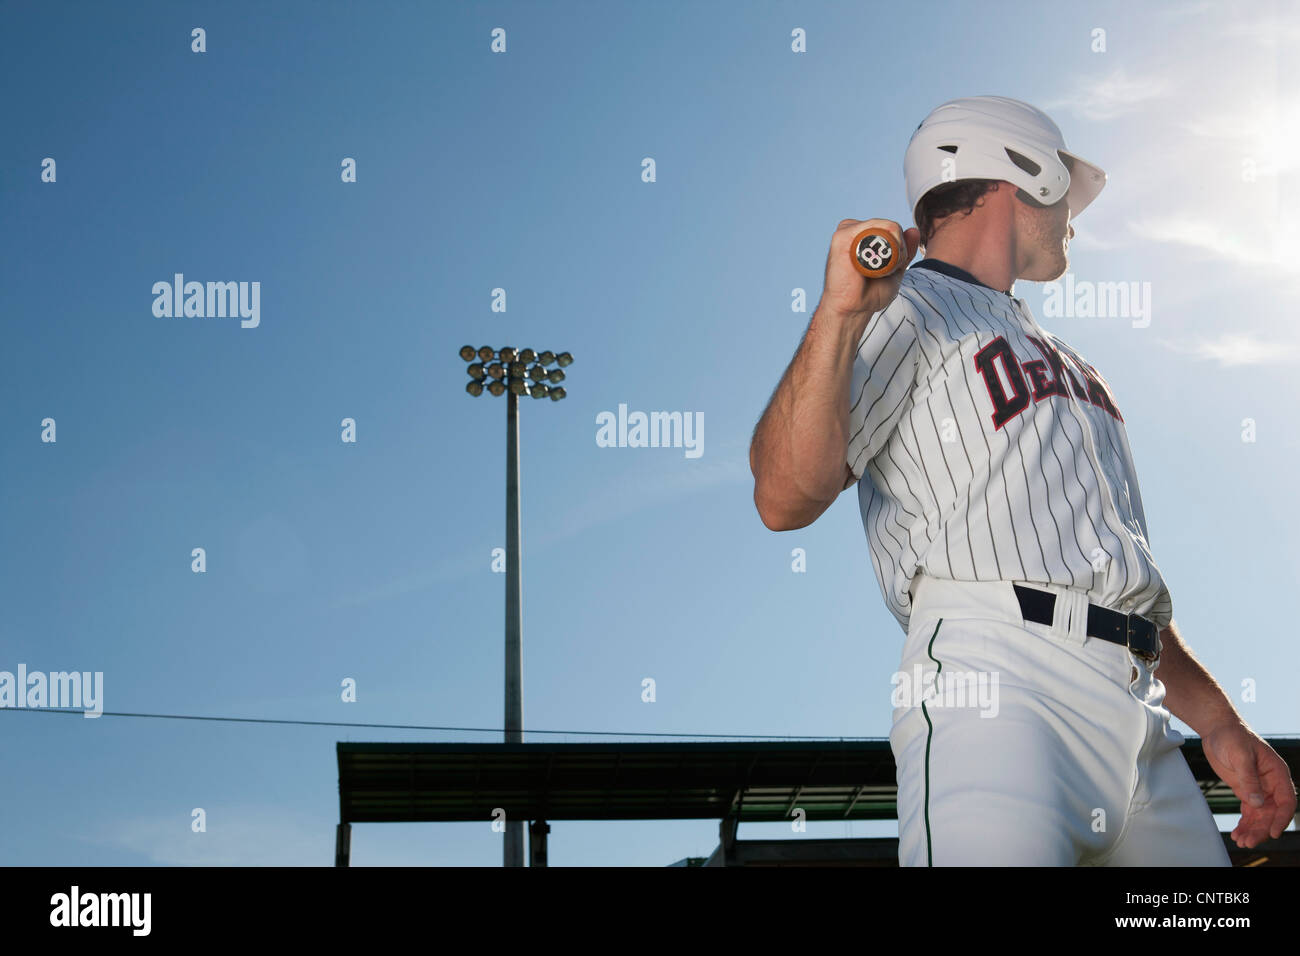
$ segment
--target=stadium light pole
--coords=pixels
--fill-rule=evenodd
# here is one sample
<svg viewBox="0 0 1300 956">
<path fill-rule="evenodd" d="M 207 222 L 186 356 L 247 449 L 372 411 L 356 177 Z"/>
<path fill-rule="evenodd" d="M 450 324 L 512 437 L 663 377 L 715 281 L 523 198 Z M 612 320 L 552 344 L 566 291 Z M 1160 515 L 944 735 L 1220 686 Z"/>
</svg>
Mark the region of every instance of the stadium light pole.
<svg viewBox="0 0 1300 956">
<path fill-rule="evenodd" d="M 458 353 L 469 364 L 467 370 L 470 378 L 465 391 L 477 398 L 485 392 L 495 397 L 507 396 L 506 516 L 505 713 L 505 743 L 522 742 L 522 652 L 520 555 L 519 436 L 518 399 L 525 396 L 558 401 L 566 397 L 565 389 L 558 384 L 566 379 L 563 369 L 573 362 L 571 354 L 504 347 L 494 351 L 489 345 L 476 349 L 466 344 Z M 503 866 L 524 866 L 523 822 L 507 816 L 503 847 Z"/>
</svg>

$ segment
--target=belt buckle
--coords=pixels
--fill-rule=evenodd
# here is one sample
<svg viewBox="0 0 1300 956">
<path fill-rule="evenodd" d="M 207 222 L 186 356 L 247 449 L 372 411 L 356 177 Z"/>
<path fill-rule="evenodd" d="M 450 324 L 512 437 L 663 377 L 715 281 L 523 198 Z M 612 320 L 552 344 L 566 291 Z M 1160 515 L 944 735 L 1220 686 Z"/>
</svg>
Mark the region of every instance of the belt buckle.
<svg viewBox="0 0 1300 956">
<path fill-rule="evenodd" d="M 1135 632 L 1134 619 L 1146 620 L 1136 613 L 1125 614 L 1126 644 L 1131 653 L 1148 664 L 1155 663 L 1159 658 L 1161 650 L 1151 651 L 1135 648 L 1132 643 Z M 1159 648 L 1159 634 L 1156 630 L 1156 638 L 1157 648 Z M 1146 622 L 1150 624 L 1154 632 L 1156 626 L 1151 622 Z"/>
</svg>

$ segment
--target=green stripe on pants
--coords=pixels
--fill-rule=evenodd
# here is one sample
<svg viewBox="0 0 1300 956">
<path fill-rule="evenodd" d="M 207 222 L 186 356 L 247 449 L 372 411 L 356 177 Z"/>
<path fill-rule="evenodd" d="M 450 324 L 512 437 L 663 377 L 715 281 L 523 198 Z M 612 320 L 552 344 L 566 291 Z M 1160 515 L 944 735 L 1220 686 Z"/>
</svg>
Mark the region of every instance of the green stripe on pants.
<svg viewBox="0 0 1300 956">
<path fill-rule="evenodd" d="M 923 698 L 921 707 L 928 726 L 926 747 L 925 766 L 925 793 L 924 812 L 927 846 L 927 866 L 933 866 L 932 847 L 929 814 L 930 768 L 930 756 L 933 727 Z M 937 623 L 927 648 L 927 654 L 938 666 L 936 673 L 936 684 L 942 665 L 933 655 L 933 646 L 943 619 L 939 619 Z"/>
</svg>

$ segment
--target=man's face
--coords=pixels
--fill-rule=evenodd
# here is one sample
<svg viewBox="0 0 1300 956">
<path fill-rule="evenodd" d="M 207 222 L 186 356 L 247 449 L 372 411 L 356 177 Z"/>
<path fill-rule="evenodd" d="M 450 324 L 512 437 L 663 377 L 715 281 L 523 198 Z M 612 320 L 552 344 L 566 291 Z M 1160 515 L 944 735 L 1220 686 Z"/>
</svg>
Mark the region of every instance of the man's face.
<svg viewBox="0 0 1300 956">
<path fill-rule="evenodd" d="M 1064 197 L 1052 206 L 1037 208 L 1016 199 L 1016 217 L 1020 248 L 1026 253 L 1028 260 L 1018 277 L 1031 281 L 1052 281 L 1063 275 L 1068 267 L 1068 241 L 1074 234 L 1073 226 L 1069 224 L 1070 209 Z"/>
</svg>

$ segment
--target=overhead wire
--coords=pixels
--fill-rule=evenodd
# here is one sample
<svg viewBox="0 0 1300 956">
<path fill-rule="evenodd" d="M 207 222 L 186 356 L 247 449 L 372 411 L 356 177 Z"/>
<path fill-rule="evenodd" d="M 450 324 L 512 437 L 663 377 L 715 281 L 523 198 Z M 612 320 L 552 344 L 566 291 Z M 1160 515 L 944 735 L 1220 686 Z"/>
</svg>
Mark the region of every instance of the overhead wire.
<svg viewBox="0 0 1300 956">
<path fill-rule="evenodd" d="M 95 711 L 40 707 L 36 708 L 0 707 L 0 711 L 24 711 L 34 713 L 62 714 L 85 716 L 88 712 L 102 716 L 280 725 L 317 726 L 356 728 L 505 734 L 505 729 L 498 727 L 464 727 L 460 726 L 377 723 L 196 715 L 146 713 L 141 712 Z M 562 730 L 523 728 L 520 733 L 580 736 L 611 736 L 634 737 L 729 739 L 859 741 L 885 739 L 883 738 L 830 736 L 641 732 L 631 732 L 596 730 Z"/>
</svg>

